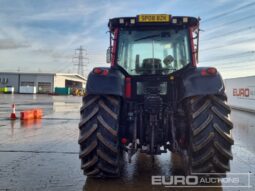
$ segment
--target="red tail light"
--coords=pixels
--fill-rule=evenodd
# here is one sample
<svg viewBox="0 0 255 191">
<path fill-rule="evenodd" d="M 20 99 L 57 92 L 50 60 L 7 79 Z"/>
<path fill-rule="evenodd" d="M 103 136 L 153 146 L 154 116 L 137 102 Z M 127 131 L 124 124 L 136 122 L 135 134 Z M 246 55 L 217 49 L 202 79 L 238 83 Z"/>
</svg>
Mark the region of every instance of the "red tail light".
<svg viewBox="0 0 255 191">
<path fill-rule="evenodd" d="M 102 69 L 100 68 L 95 68 L 93 71 L 93 73 L 97 74 L 101 74 L 102 73 Z"/>
<path fill-rule="evenodd" d="M 202 69 L 201 71 L 201 75 L 204 76 L 208 75 L 207 74 L 207 73 L 206 69 Z"/>
<path fill-rule="evenodd" d="M 212 75 L 216 75 L 217 73 L 217 69 L 212 67 L 204 69 L 201 70 L 201 75 L 203 76 Z"/>
<path fill-rule="evenodd" d="M 208 74 L 215 75 L 217 73 L 217 69 L 212 67 L 210 68 L 208 68 L 207 71 Z"/>
<path fill-rule="evenodd" d="M 102 75 L 107 76 L 109 72 L 109 70 L 108 69 L 104 69 L 102 73 Z"/>
<path fill-rule="evenodd" d="M 126 138 L 122 138 L 121 141 L 122 144 L 126 144 L 127 143 L 127 139 Z"/>
<path fill-rule="evenodd" d="M 94 68 L 93 73 L 95 74 L 107 76 L 109 74 L 109 70 L 107 69 L 98 68 Z"/>
<path fill-rule="evenodd" d="M 126 77 L 125 82 L 125 94 L 126 98 L 131 98 L 131 88 L 132 90 L 131 83 L 131 78 L 130 77 Z"/>
</svg>

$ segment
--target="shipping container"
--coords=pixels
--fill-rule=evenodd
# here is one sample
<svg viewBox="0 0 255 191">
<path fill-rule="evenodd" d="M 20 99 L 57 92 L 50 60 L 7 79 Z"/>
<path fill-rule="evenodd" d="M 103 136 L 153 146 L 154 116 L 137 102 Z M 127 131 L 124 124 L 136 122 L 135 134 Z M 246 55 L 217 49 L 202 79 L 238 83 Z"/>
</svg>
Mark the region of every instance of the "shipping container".
<svg viewBox="0 0 255 191">
<path fill-rule="evenodd" d="M 36 87 L 34 86 L 20 86 L 20 88 L 19 93 L 28 94 L 36 94 Z"/>
<path fill-rule="evenodd" d="M 0 93 L 4 93 L 5 92 L 5 88 L 3 87 L 4 88 L 0 88 Z"/>
<path fill-rule="evenodd" d="M 56 87 L 55 90 L 55 94 L 58 95 L 70 95 L 71 91 L 71 89 L 69 88 Z"/>
<path fill-rule="evenodd" d="M 228 102 L 230 106 L 234 108 L 248 111 L 255 112 L 255 76 L 252 76 L 248 77 L 244 77 L 228 79 L 225 80 L 226 91 L 228 98 Z"/>
<path fill-rule="evenodd" d="M 14 92 L 14 87 L 8 86 L 6 87 L 0 88 L 0 93 L 13 94 Z"/>
</svg>

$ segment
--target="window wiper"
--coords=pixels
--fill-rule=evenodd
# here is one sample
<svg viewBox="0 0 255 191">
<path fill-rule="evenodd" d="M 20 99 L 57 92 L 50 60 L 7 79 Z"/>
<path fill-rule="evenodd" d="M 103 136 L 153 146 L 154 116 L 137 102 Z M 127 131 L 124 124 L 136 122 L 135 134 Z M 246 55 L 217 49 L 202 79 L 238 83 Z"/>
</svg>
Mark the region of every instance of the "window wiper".
<svg viewBox="0 0 255 191">
<path fill-rule="evenodd" d="M 155 71 L 167 71 L 172 70 L 170 71 L 175 71 L 178 69 L 170 68 L 163 68 L 161 69 L 155 69 Z M 130 71 L 136 71 L 134 70 L 145 71 L 152 71 L 149 69 L 145 69 L 139 68 L 141 69 L 130 69 Z"/>
<path fill-rule="evenodd" d="M 162 36 L 159 34 L 157 35 L 151 35 L 140 38 L 139 38 L 133 41 L 138 41 L 152 38 L 158 37 Z"/>
</svg>

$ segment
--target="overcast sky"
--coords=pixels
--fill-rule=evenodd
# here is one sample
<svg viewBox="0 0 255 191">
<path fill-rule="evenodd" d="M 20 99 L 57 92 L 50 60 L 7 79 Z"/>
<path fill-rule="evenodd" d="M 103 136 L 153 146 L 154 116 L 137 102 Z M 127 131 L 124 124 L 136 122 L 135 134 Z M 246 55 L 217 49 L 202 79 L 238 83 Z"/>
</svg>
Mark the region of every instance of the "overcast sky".
<svg viewBox="0 0 255 191">
<path fill-rule="evenodd" d="M 177 16 L 193 16 L 202 18 L 201 25 L 200 58 L 200 66 L 216 66 L 225 78 L 250 75 L 255 75 L 255 0 L 191 0 L 130 0 L 126 1 L 114 0 L 0 0 L 0 71 L 19 71 L 66 72 L 74 72 L 77 70 L 74 66 L 72 60 L 75 49 L 82 45 L 88 51 L 89 63 L 88 70 L 96 66 L 106 65 L 105 60 L 105 54 L 109 41 L 107 31 L 107 23 L 109 18 L 121 16 L 133 16 L 143 13 L 165 13 Z"/>
</svg>

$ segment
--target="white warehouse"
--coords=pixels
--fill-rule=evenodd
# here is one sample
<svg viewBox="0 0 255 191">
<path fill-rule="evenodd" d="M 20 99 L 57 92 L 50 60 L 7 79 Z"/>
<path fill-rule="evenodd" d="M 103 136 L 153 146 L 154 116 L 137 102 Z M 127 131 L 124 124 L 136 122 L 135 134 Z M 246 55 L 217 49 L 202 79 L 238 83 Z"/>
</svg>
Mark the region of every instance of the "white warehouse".
<svg viewBox="0 0 255 191">
<path fill-rule="evenodd" d="M 228 102 L 232 108 L 240 109 L 243 110 L 248 111 L 255 112 L 255 76 L 249 76 L 247 77 L 243 77 L 228 79 L 225 80 L 226 91 L 228 98 Z"/>
<path fill-rule="evenodd" d="M 86 80 L 85 78 L 77 74 L 57 73 L 31 73 L 11 72 L 0 72 L 0 88 L 9 87 L 14 87 L 14 92 L 17 93 L 22 93 L 21 89 L 25 87 L 30 87 L 34 88 L 36 92 L 34 93 L 54 93 L 56 87 L 63 88 L 85 88 Z"/>
</svg>

